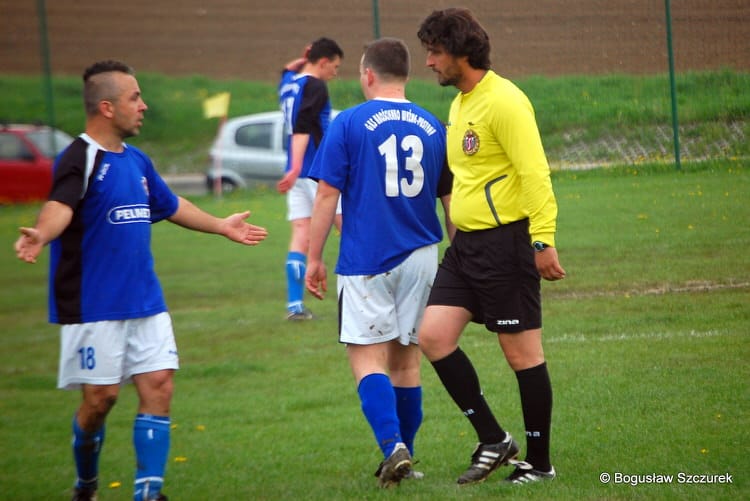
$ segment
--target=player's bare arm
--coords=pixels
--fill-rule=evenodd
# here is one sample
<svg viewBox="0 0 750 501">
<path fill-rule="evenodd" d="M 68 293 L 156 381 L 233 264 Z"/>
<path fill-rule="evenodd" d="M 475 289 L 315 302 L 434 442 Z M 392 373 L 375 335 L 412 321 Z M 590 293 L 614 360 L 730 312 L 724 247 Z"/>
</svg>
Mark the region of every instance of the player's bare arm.
<svg viewBox="0 0 750 501">
<path fill-rule="evenodd" d="M 444 220 L 445 224 L 446 234 L 450 242 L 452 242 L 454 238 L 456 232 L 456 228 L 450 218 L 450 206 L 451 194 L 440 197 L 441 203 L 443 207 L 444 213 Z"/>
<path fill-rule="evenodd" d="M 310 233 L 310 243 L 308 253 L 308 260 L 305 281 L 306 289 L 317 298 L 322 300 L 327 290 L 327 271 L 322 259 L 324 247 L 334 221 L 340 191 L 324 181 L 320 181 L 313 208 Z"/>
<path fill-rule="evenodd" d="M 285 69 L 290 71 L 297 72 L 301 71 L 304 66 L 308 61 L 308 55 L 311 48 L 311 43 L 305 47 L 305 48 L 301 57 L 294 59 L 290 61 L 285 65 Z"/>
<path fill-rule="evenodd" d="M 290 146 L 292 154 L 290 169 L 277 184 L 277 190 L 283 194 L 289 191 L 294 185 L 301 171 L 304 160 L 304 155 L 310 140 L 310 134 L 293 134 L 291 140 Z"/>
<path fill-rule="evenodd" d="M 207 213 L 182 197 L 179 197 L 179 208 L 169 219 L 171 222 L 192 230 L 222 235 L 233 241 L 247 245 L 256 245 L 265 239 L 268 233 L 265 228 L 247 223 L 246 219 L 250 216 L 250 211 L 233 214 L 225 218 L 219 218 Z"/>
<path fill-rule="evenodd" d="M 73 210 L 68 206 L 62 203 L 55 201 L 48 201 L 43 205 L 38 217 L 36 225 L 32 228 L 26 227 L 20 227 L 20 236 L 15 243 L 14 248 L 19 259 L 28 263 L 34 263 L 46 244 L 58 237 L 71 222 L 73 215 Z"/>
</svg>

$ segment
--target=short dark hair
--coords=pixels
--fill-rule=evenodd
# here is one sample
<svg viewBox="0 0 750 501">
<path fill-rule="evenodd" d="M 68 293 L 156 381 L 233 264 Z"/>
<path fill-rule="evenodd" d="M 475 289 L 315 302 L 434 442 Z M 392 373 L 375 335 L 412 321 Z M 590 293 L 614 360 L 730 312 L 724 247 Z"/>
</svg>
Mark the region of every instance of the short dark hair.
<svg viewBox="0 0 750 501">
<path fill-rule="evenodd" d="M 405 80 L 409 77 L 410 63 L 410 57 L 408 48 L 402 40 L 394 38 L 385 37 L 374 41 L 365 46 L 365 50 L 362 62 L 363 67 L 372 69 L 376 74 L 387 79 Z"/>
<path fill-rule="evenodd" d="M 417 35 L 424 47 L 440 47 L 448 53 L 457 57 L 467 56 L 469 65 L 476 69 L 490 69 L 490 43 L 488 34 L 470 11 L 464 8 L 450 8 L 434 11 L 422 22 Z"/>
<path fill-rule="evenodd" d="M 308 61 L 314 63 L 323 58 L 334 59 L 337 56 L 343 59 L 344 55 L 343 51 L 340 47 L 334 40 L 328 38 L 322 37 L 313 41 L 307 54 Z"/>
<path fill-rule="evenodd" d="M 83 76 L 83 81 L 87 82 L 91 76 L 107 72 L 120 72 L 134 75 L 134 71 L 132 67 L 122 62 L 114 60 L 105 60 L 94 63 L 85 70 Z"/>
<path fill-rule="evenodd" d="M 118 90 L 110 78 L 100 78 L 99 75 L 116 72 L 134 75 L 135 73 L 132 67 L 122 62 L 113 60 L 106 60 L 97 62 L 86 68 L 83 74 L 84 87 L 83 92 L 84 105 L 87 116 L 95 115 L 98 111 L 99 102 L 106 100 L 112 101 L 116 99 Z"/>
</svg>

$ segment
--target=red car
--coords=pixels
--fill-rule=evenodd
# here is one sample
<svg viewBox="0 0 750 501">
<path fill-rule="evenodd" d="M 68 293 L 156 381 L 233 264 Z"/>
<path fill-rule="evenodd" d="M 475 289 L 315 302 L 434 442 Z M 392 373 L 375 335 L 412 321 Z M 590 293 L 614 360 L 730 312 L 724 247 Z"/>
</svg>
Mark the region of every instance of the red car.
<svg viewBox="0 0 750 501">
<path fill-rule="evenodd" d="M 73 138 L 64 132 L 47 126 L 19 124 L 0 124 L 0 204 L 36 201 L 46 199 L 51 188 L 54 157 L 72 142 Z"/>
</svg>

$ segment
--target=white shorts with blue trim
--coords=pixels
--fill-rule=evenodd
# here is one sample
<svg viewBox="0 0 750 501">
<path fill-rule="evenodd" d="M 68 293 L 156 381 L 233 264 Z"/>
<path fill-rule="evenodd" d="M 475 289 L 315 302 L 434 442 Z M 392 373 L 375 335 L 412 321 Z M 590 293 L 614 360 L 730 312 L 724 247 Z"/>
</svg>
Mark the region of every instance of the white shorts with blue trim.
<svg viewBox="0 0 750 501">
<path fill-rule="evenodd" d="M 161 370 L 179 368 L 179 359 L 170 316 L 166 311 L 153 316 L 135 319 L 63 325 L 61 329 L 61 338 L 59 368 L 57 387 L 61 389 L 78 389 L 83 384 L 102 385 L 123 384 L 131 382 L 133 375 Z"/>
</svg>

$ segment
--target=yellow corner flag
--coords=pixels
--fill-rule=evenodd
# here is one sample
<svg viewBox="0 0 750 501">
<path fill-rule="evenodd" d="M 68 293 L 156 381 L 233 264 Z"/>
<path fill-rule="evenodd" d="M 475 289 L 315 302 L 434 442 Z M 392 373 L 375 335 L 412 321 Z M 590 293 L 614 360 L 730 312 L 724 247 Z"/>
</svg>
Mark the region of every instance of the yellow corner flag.
<svg viewBox="0 0 750 501">
<path fill-rule="evenodd" d="M 228 113 L 230 98 L 230 92 L 224 92 L 208 98 L 203 101 L 203 107 L 204 117 L 207 119 L 217 117 L 226 117 Z"/>
</svg>

